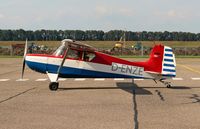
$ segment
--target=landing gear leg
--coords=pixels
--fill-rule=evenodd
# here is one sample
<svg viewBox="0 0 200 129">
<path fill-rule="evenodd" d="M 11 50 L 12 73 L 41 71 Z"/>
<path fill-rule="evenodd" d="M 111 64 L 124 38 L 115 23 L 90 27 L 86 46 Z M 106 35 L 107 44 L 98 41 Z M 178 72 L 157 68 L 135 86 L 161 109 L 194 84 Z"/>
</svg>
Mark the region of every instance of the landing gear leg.
<svg viewBox="0 0 200 129">
<path fill-rule="evenodd" d="M 160 80 L 160 82 L 164 84 L 167 88 L 171 88 L 171 86 L 170 82 L 165 82 L 167 81 Z"/>
<path fill-rule="evenodd" d="M 134 86 L 134 79 L 132 79 L 132 83 Z"/>
<path fill-rule="evenodd" d="M 57 82 L 51 82 L 49 85 L 49 89 L 52 91 L 56 91 L 58 89 L 59 85 L 59 83 Z"/>
</svg>

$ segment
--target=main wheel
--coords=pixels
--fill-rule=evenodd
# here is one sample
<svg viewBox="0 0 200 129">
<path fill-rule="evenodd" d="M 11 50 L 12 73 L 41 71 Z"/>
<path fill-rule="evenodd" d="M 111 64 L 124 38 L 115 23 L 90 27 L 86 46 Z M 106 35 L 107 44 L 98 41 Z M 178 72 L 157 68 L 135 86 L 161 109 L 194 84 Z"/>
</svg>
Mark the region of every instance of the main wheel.
<svg viewBox="0 0 200 129">
<path fill-rule="evenodd" d="M 58 89 L 59 83 L 55 82 L 51 82 L 49 85 L 49 89 L 53 91 L 56 91 Z"/>
<path fill-rule="evenodd" d="M 171 88 L 171 85 L 169 84 L 167 84 L 167 88 Z"/>
</svg>

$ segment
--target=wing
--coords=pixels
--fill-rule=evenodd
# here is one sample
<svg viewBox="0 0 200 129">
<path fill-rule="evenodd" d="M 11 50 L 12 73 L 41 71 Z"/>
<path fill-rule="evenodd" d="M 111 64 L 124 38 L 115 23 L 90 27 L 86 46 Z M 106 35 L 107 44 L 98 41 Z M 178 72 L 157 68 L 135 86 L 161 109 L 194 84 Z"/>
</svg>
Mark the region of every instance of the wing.
<svg viewBox="0 0 200 129">
<path fill-rule="evenodd" d="M 64 44 L 69 48 L 78 49 L 78 50 L 87 51 L 93 52 L 96 51 L 96 48 L 93 47 L 89 45 L 85 44 L 81 42 L 75 41 L 68 39 L 66 39 L 61 42 Z"/>
</svg>

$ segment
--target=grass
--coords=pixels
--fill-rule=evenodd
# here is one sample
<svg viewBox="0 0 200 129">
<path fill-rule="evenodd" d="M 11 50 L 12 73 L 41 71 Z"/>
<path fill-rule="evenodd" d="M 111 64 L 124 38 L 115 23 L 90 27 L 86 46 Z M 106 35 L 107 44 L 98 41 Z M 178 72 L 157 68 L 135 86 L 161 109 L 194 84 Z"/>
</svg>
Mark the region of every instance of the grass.
<svg viewBox="0 0 200 129">
<path fill-rule="evenodd" d="M 200 56 L 189 56 L 180 55 L 176 56 L 176 58 L 200 58 Z"/>
<path fill-rule="evenodd" d="M 156 42 L 150 41 L 142 41 L 140 42 L 144 45 L 143 46 L 151 47 L 155 44 L 162 44 L 167 46 L 176 47 L 200 47 L 200 41 L 154 41 Z M 82 42 L 95 47 L 98 48 L 112 48 L 116 43 L 116 41 L 82 41 Z M 33 42 L 39 45 L 45 45 L 51 47 L 56 47 L 60 46 L 60 41 L 30 41 L 28 42 Z M 26 42 L 24 41 L 0 41 L 0 46 L 9 46 L 13 44 L 23 44 Z M 137 41 L 127 41 L 126 43 L 126 47 L 130 47 L 136 44 Z"/>
<path fill-rule="evenodd" d="M 14 56 L 4 55 L 0 55 L 0 58 L 23 58 L 23 56 Z"/>
<path fill-rule="evenodd" d="M 172 47 L 200 47 L 200 41 L 186 41 L 188 42 L 184 41 L 154 41 L 156 42 L 150 41 L 142 41 L 140 42 L 144 45 L 143 46 L 151 47 L 155 45 L 153 44 L 161 44 Z M 100 48 L 112 48 L 116 43 L 116 41 L 86 41 L 84 42 L 95 47 Z M 130 47 L 135 45 L 137 41 L 127 41 L 126 43 L 126 47 Z"/>
</svg>

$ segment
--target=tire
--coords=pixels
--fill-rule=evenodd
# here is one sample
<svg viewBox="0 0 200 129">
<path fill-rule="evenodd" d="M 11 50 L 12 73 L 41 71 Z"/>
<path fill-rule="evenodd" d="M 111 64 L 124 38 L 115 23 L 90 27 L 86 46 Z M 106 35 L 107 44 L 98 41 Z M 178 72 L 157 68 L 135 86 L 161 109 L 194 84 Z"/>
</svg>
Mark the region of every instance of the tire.
<svg viewBox="0 0 200 129">
<path fill-rule="evenodd" d="M 59 84 L 56 82 L 51 82 L 49 85 L 49 89 L 52 91 L 56 91 L 58 88 Z"/>
<path fill-rule="evenodd" d="M 171 85 L 169 84 L 167 84 L 167 88 L 171 88 Z"/>
</svg>

